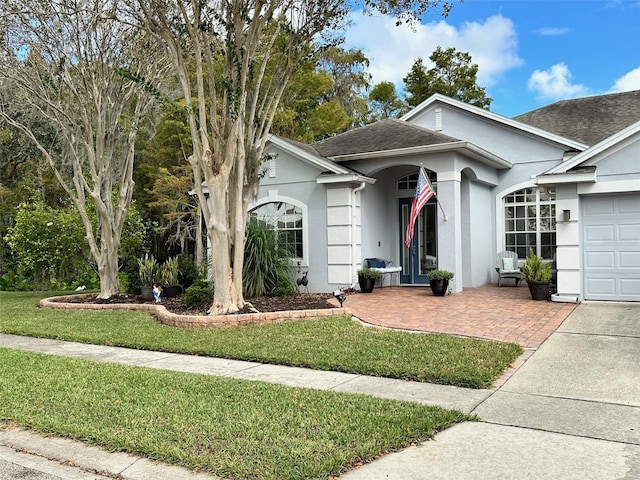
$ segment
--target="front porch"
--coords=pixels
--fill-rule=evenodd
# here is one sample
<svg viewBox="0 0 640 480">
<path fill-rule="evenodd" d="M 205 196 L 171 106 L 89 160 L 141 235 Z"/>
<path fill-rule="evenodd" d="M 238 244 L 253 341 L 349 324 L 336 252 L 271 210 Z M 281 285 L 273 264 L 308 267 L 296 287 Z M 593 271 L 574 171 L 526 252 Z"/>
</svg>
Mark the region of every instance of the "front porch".
<svg viewBox="0 0 640 480">
<path fill-rule="evenodd" d="M 351 310 L 354 316 L 367 323 L 383 327 L 424 332 L 432 332 L 480 338 L 518 343 L 527 348 L 538 348 L 562 323 L 578 304 L 573 304 L 531 300 L 527 286 L 513 287 L 498 287 L 494 285 L 466 288 L 462 292 L 434 298 L 429 287 L 407 287 L 375 288 L 371 294 L 349 294 L 343 306 Z"/>
</svg>

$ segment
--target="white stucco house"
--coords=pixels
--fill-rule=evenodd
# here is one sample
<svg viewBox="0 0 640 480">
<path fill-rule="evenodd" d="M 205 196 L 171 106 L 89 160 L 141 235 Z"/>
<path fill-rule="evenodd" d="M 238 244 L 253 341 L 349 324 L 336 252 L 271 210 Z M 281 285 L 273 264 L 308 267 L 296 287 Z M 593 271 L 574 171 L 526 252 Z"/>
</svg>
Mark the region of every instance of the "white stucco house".
<svg viewBox="0 0 640 480">
<path fill-rule="evenodd" d="M 400 284 L 427 284 L 426 270 L 436 267 L 454 272 L 453 292 L 497 282 L 496 253 L 505 250 L 515 251 L 523 261 L 529 248 L 557 265 L 557 291 L 554 301 L 611 300 L 640 302 L 640 91 L 561 101 L 512 119 L 436 94 L 399 119 L 388 119 L 309 145 L 271 136 L 266 152 L 272 154 L 251 211 L 271 219 L 295 250 L 301 271 L 308 271 L 309 291 L 325 292 L 354 283 L 365 258 L 384 258 L 401 267 Z M 420 165 L 427 170 L 442 208 L 432 198 L 420 215 L 411 247 L 405 248 L 403 238 Z"/>
</svg>

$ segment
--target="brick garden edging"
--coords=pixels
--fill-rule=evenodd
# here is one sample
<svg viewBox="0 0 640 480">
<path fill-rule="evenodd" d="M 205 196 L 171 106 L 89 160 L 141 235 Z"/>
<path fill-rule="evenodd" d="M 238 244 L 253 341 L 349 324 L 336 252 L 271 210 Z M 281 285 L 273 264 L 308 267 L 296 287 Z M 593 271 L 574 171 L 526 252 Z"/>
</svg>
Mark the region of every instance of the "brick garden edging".
<svg viewBox="0 0 640 480">
<path fill-rule="evenodd" d="M 211 327 L 249 325 L 280 322 L 293 320 L 317 318 L 332 316 L 352 315 L 349 308 L 335 308 L 254 313 L 211 316 L 207 315 L 179 315 L 168 311 L 164 306 L 155 304 L 115 303 L 111 304 L 73 303 L 64 301 L 73 298 L 84 298 L 93 297 L 92 293 L 76 295 L 52 297 L 43 299 L 39 302 L 39 307 L 60 310 L 80 309 L 85 310 L 121 310 L 125 309 L 150 313 L 159 322 L 166 325 L 178 327 Z"/>
</svg>

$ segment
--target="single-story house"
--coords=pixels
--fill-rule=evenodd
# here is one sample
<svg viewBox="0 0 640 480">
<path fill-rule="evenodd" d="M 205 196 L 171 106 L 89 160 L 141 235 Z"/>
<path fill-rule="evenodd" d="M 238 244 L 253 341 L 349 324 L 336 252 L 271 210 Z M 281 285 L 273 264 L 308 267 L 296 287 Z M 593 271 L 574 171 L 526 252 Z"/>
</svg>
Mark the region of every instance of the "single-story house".
<svg viewBox="0 0 640 480">
<path fill-rule="evenodd" d="M 401 267 L 400 284 L 428 284 L 427 271 L 436 268 L 453 271 L 452 292 L 497 282 L 495 267 L 498 252 L 512 250 L 523 260 L 530 248 L 557 266 L 557 293 L 551 298 L 556 301 L 608 300 L 640 301 L 640 90 L 561 101 L 512 119 L 436 94 L 399 119 L 387 119 L 308 145 L 271 135 L 266 151 L 270 155 L 257 197 L 249 209 L 256 215 L 269 218 L 296 251 L 298 272 L 308 272 L 309 291 L 324 292 L 356 283 L 357 272 L 368 258 L 386 259 Z M 426 169 L 440 204 L 433 197 L 419 215 L 412 244 L 406 249 L 403 240 L 420 166 Z"/>
</svg>

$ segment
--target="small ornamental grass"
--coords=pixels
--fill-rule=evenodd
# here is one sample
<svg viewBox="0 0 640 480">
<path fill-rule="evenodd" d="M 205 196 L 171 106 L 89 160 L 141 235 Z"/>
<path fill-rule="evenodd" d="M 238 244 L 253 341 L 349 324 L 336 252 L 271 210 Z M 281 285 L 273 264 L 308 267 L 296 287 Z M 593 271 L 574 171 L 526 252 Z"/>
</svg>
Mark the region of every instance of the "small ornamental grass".
<svg viewBox="0 0 640 480">
<path fill-rule="evenodd" d="M 122 451 L 209 472 L 224 478 L 237 479 L 326 479 L 385 453 L 431 438 L 435 433 L 470 417 L 458 412 L 435 407 L 375 398 L 366 396 L 287 387 L 265 383 L 92 362 L 0 348 L 0 379 L 3 395 L 0 404 L 0 419 L 39 431 L 77 439 L 116 451 Z"/>
<path fill-rule="evenodd" d="M 112 311 L 61 311 L 37 309 L 37 301 L 48 294 L 31 292 L 0 292 L 0 332 L 141 349 L 192 354 L 337 371 L 475 388 L 488 388 L 523 351 L 521 346 L 515 344 L 458 337 L 440 334 L 420 334 L 365 327 L 346 317 L 333 317 L 251 326 L 199 329 L 177 328 L 156 323 L 148 314 L 124 310 Z"/>
</svg>

